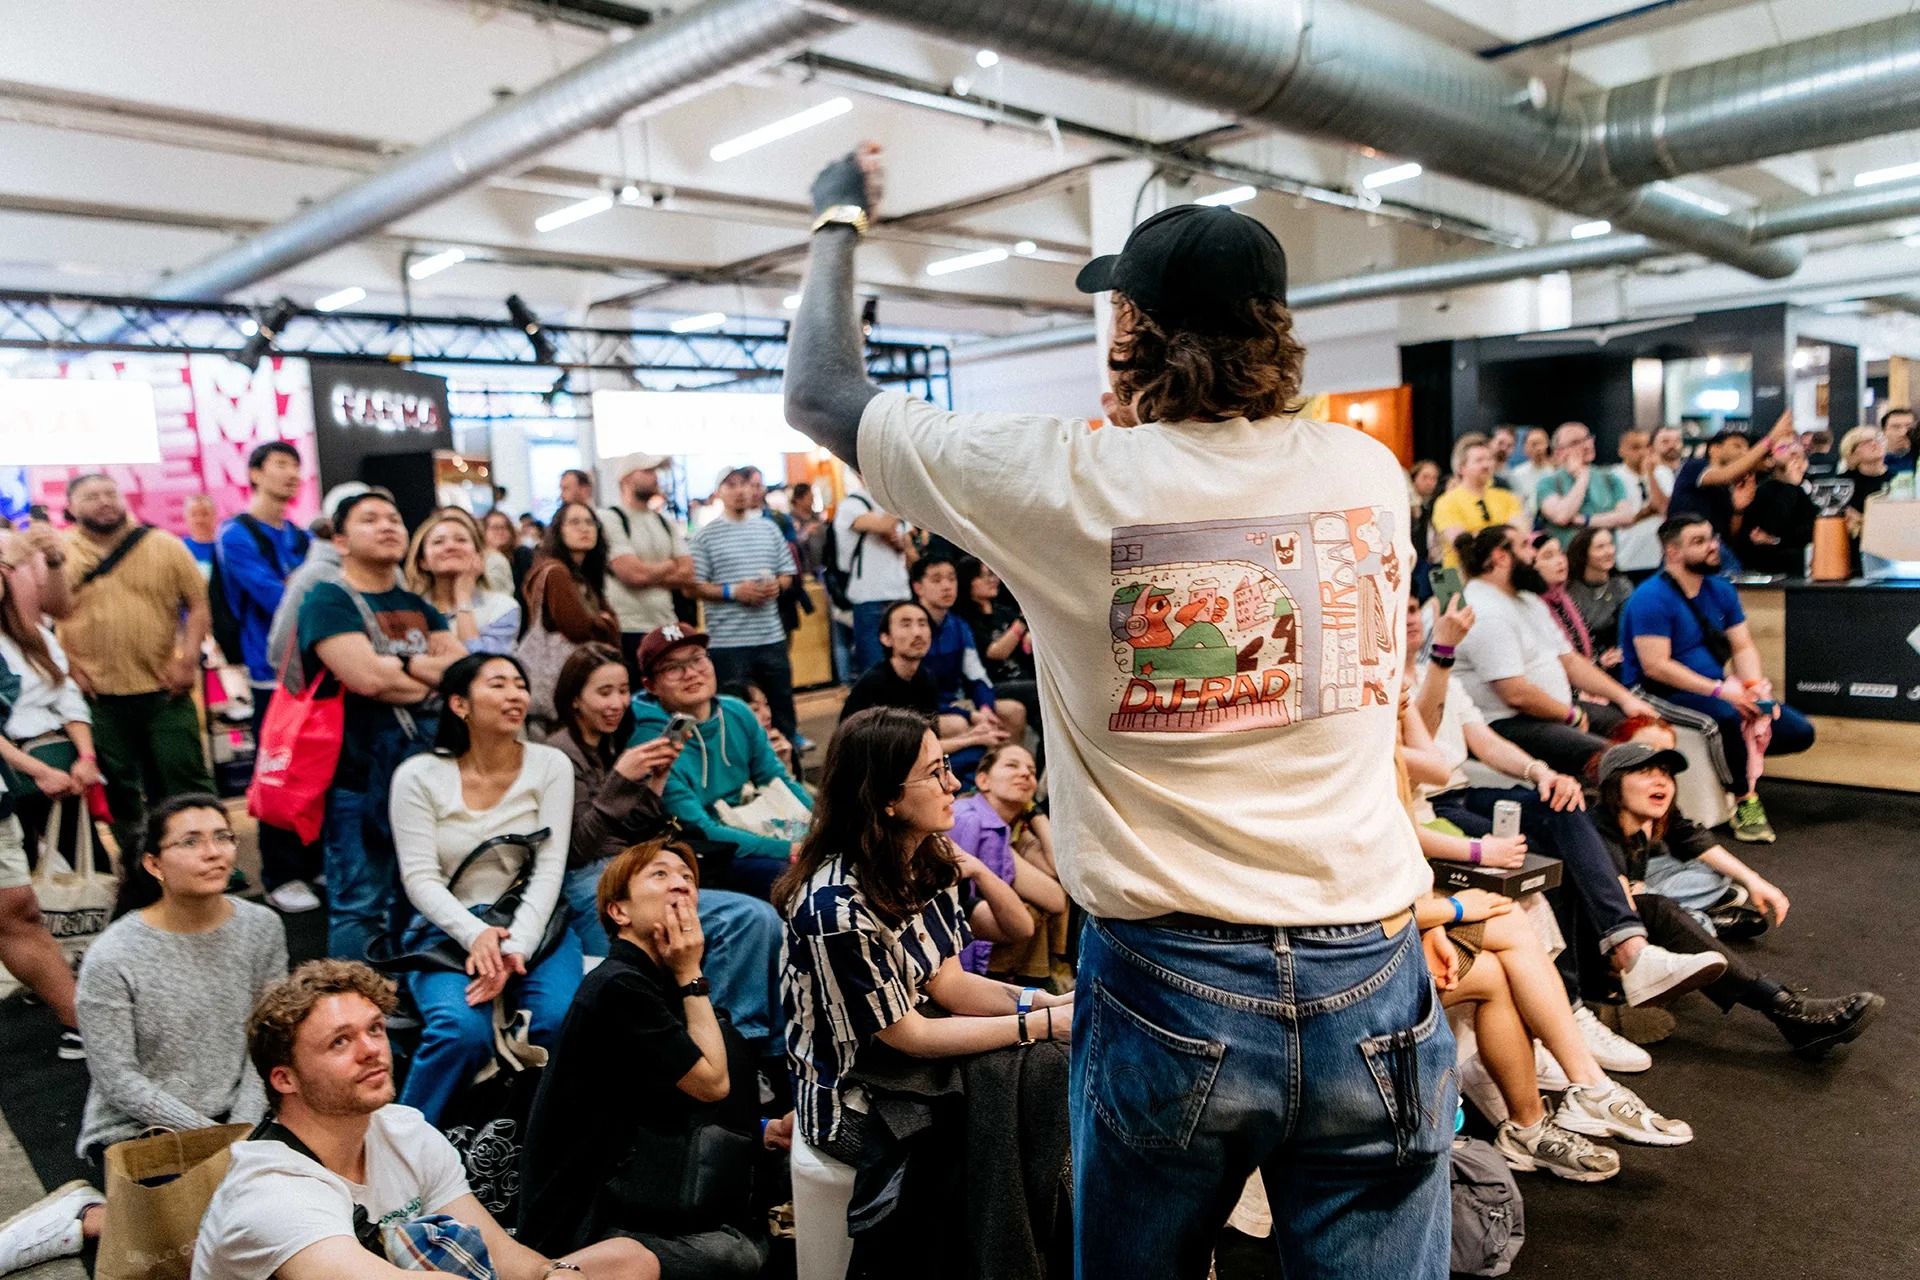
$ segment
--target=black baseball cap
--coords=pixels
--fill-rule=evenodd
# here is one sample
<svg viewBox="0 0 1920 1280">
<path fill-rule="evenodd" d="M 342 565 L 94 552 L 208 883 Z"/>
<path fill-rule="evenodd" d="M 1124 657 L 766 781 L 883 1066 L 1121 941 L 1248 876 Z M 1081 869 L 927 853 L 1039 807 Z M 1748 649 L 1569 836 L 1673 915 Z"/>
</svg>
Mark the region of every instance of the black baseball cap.
<svg viewBox="0 0 1920 1280">
<path fill-rule="evenodd" d="M 1228 207 L 1186 204 L 1164 210 L 1133 228 L 1120 254 L 1097 257 L 1080 270 L 1075 284 L 1084 293 L 1120 291 L 1155 320 L 1195 332 L 1225 334 L 1237 331 L 1230 318 L 1239 302 L 1264 297 L 1285 303 L 1287 278 L 1285 252 L 1275 236 L 1261 223 Z"/>
<path fill-rule="evenodd" d="M 1624 773 L 1657 768 L 1675 776 L 1688 768 L 1687 759 L 1678 750 L 1658 748 L 1646 743 L 1630 742 L 1612 746 L 1602 756 L 1597 769 L 1598 781 L 1603 784 L 1612 777 Z"/>
</svg>

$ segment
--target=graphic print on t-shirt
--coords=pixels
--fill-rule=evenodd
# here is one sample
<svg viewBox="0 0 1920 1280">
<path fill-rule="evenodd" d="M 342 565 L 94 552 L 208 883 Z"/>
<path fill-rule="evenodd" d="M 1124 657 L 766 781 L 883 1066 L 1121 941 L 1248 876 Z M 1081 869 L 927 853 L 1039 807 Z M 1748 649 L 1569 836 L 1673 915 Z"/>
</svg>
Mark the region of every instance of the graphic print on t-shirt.
<svg viewBox="0 0 1920 1280">
<path fill-rule="evenodd" d="M 1366 507 L 1256 519 L 1124 527 L 1111 536 L 1112 596 L 1109 620 L 1115 663 L 1115 708 L 1108 722 L 1113 732 L 1226 732 L 1272 727 L 1388 703 L 1390 677 L 1397 667 L 1397 632 L 1387 614 L 1401 577 L 1390 511 Z"/>
</svg>

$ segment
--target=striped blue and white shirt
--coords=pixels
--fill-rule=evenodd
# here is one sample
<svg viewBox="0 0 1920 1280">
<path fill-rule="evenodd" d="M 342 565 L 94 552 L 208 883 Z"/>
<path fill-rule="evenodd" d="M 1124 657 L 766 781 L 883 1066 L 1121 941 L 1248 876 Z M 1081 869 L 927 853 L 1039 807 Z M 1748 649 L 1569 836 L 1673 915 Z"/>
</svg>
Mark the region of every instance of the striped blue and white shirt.
<svg viewBox="0 0 1920 1280">
<path fill-rule="evenodd" d="M 838 858 L 824 862 L 788 911 L 782 985 L 789 1064 L 794 1078 L 797 1122 L 808 1144 L 820 1147 L 837 1139 L 845 1106 L 841 1083 L 863 1045 L 917 1008 L 925 1000 L 924 988 L 946 960 L 959 954 L 972 940 L 956 885 L 940 892 L 920 912 L 897 927 L 888 927 L 866 900 L 852 871 Z"/>
<path fill-rule="evenodd" d="M 771 520 L 753 514 L 739 521 L 722 515 L 698 530 L 691 546 L 696 580 L 707 584 L 738 584 L 750 580 L 796 573 L 791 553 L 779 527 Z M 704 617 L 712 648 L 736 648 L 778 643 L 785 644 L 786 636 L 775 601 L 759 605 L 709 600 L 704 605 Z"/>
</svg>

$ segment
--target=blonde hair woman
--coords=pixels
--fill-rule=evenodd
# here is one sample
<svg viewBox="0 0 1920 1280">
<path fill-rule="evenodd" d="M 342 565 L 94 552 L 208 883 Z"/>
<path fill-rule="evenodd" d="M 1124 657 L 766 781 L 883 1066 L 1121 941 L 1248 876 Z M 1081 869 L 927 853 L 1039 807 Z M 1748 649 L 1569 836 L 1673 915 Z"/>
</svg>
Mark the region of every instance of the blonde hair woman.
<svg viewBox="0 0 1920 1280">
<path fill-rule="evenodd" d="M 469 653 L 510 654 L 518 636 L 521 611 L 514 598 L 491 589 L 486 582 L 485 543 L 478 524 L 469 514 L 456 508 L 443 508 L 421 524 L 412 537 L 404 565 L 407 587 L 429 601 L 449 619 L 457 637 Z"/>
</svg>

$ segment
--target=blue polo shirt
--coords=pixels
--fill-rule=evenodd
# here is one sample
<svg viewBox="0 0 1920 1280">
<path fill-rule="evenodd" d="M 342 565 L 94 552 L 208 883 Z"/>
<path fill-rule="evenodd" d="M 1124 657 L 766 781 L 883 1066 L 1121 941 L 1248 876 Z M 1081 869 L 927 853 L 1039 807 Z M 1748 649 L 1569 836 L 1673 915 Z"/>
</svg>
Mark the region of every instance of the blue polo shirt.
<svg viewBox="0 0 1920 1280">
<path fill-rule="evenodd" d="M 1644 678 L 1633 640 L 1638 636 L 1661 636 L 1669 639 L 1673 658 L 1707 679 L 1720 680 L 1726 672 L 1707 647 L 1703 631 L 1690 605 L 1672 579 L 1664 571 L 1646 580 L 1631 594 L 1620 615 L 1619 636 L 1624 658 L 1622 681 L 1631 688 Z M 1702 615 L 1723 632 L 1746 621 L 1735 587 L 1721 577 L 1706 577 L 1694 602 Z"/>
</svg>

